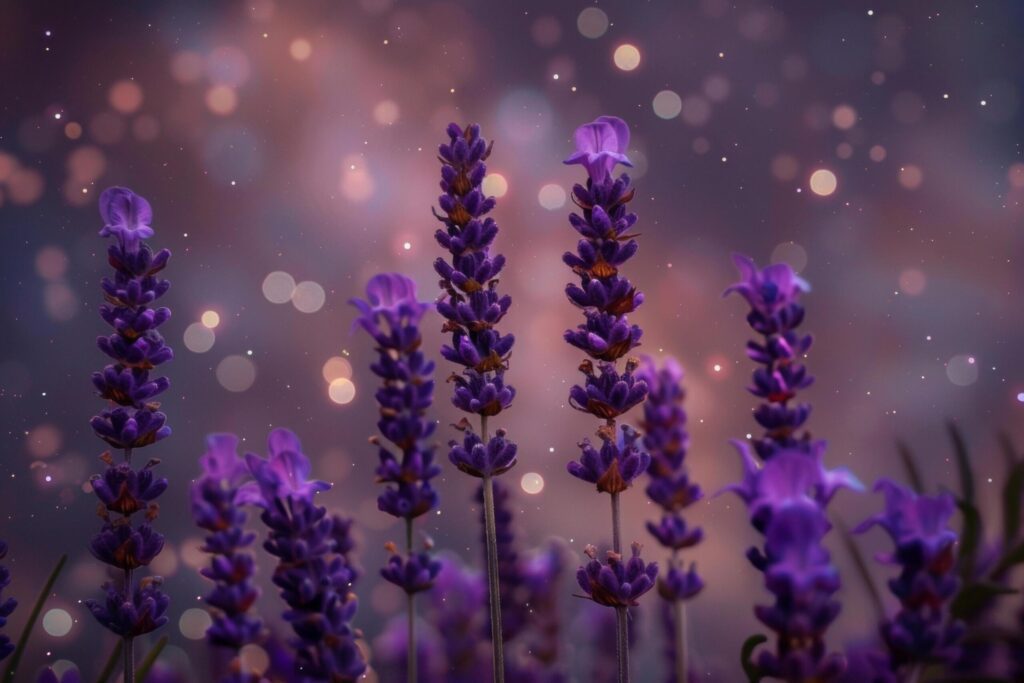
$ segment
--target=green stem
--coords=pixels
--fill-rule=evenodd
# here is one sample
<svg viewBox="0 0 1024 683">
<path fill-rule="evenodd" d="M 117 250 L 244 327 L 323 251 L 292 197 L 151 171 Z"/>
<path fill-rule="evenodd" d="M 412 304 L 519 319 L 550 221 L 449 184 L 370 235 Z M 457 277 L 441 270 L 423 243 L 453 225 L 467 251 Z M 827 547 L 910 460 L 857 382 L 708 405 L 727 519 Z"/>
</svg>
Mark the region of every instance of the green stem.
<svg viewBox="0 0 1024 683">
<path fill-rule="evenodd" d="M 687 671 L 688 647 L 686 616 L 686 610 L 684 601 L 680 600 L 675 600 L 673 606 L 675 625 L 676 655 L 675 667 L 676 671 L 676 683 L 688 683 Z"/>
<path fill-rule="evenodd" d="M 123 641 L 122 653 L 123 655 L 123 676 L 122 683 L 135 683 L 136 679 L 134 663 L 134 644 L 132 636 L 124 636 Z M 124 592 L 125 600 L 131 601 L 133 597 L 132 582 L 132 568 L 124 568 Z M 132 448 L 126 448 L 124 451 L 124 462 L 131 464 Z M 130 518 L 126 514 L 125 519 Z"/>
<path fill-rule="evenodd" d="M 499 582 L 493 483 L 492 477 L 486 475 L 483 480 L 486 552 L 492 648 L 493 679 L 494 683 L 504 683 L 504 665 Z"/>
<path fill-rule="evenodd" d="M 96 683 L 106 683 L 113 672 L 121 656 L 123 643 L 120 639 L 116 641 L 115 646 L 96 680 Z"/>
<path fill-rule="evenodd" d="M 42 609 L 56 582 L 58 577 L 67 561 L 67 555 L 62 555 L 46 581 L 34 604 L 16 645 L 4 677 L 4 681 L 13 682 L 18 666 L 26 648 L 31 633 Z"/>
<path fill-rule="evenodd" d="M 137 671 L 137 678 L 140 683 L 144 683 L 150 671 L 156 662 L 160 654 L 168 642 L 168 636 L 162 636 L 157 642 L 155 646 L 148 652 Z"/>
<path fill-rule="evenodd" d="M 627 608 L 623 606 L 615 607 L 616 613 L 616 645 L 617 651 L 618 673 L 617 679 L 618 683 L 629 683 L 629 667 L 628 618 Z"/>
<path fill-rule="evenodd" d="M 415 625 L 416 613 L 414 592 L 407 593 L 408 609 L 407 673 L 407 683 L 417 683 L 417 651 Z M 411 560 L 413 549 L 413 522 L 411 518 L 406 518 L 406 539 L 407 555 Z"/>
</svg>

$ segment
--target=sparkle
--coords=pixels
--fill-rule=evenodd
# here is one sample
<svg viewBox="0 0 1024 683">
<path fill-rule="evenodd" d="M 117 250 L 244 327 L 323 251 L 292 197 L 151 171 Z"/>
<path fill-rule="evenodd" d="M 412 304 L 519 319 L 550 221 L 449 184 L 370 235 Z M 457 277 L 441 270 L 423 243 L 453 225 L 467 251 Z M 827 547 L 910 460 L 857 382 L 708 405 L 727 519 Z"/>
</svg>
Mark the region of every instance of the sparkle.
<svg viewBox="0 0 1024 683">
<path fill-rule="evenodd" d="M 407 241 L 403 243 L 403 249 L 407 251 L 411 250 L 412 246 L 411 242 Z"/>
</svg>

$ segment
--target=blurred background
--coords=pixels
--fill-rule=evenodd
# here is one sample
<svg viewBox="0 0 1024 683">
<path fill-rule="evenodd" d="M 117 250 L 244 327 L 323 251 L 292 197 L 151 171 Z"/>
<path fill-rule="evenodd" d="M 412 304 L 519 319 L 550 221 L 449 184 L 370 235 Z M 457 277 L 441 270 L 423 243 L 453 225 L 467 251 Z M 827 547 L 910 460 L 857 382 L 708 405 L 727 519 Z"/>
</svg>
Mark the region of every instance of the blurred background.
<svg viewBox="0 0 1024 683">
<path fill-rule="evenodd" d="M 156 566 L 174 600 L 165 659 L 192 680 L 205 680 L 200 535 L 191 524 L 186 493 L 208 432 L 235 431 L 259 454 L 271 427 L 288 426 L 300 434 L 318 475 L 335 483 L 323 502 L 357 518 L 363 579 L 358 624 L 372 641 L 402 604 L 399 591 L 376 577 L 388 542 L 402 530 L 376 508 L 373 383 L 369 340 L 349 333 L 354 310 L 345 303 L 378 271 L 401 271 L 417 279 L 425 298 L 435 295 L 437 148 L 448 121 L 479 122 L 495 144 L 485 188 L 498 199 L 499 249 L 509 260 L 500 285 L 515 301 L 503 327 L 518 337 L 507 378 L 519 389 L 514 407 L 496 419 L 520 445 L 520 464 L 502 479 L 515 489 L 516 523 L 525 548 L 555 535 L 567 541 L 573 570 L 584 546 L 608 540 L 608 500 L 564 471 L 596 425 L 565 402 L 581 356 L 560 339 L 581 317 L 562 292 L 571 275 L 559 257 L 577 241 L 566 219 L 580 168 L 562 166 L 576 125 L 606 113 L 630 122 L 641 248 L 629 271 L 647 301 L 631 318 L 645 329 L 643 352 L 676 355 L 686 368 L 693 474 L 708 493 L 739 477 L 739 462 L 726 441 L 753 431 L 744 302 L 719 296 L 735 277 L 730 252 L 791 264 L 812 283 L 806 326 L 817 338 L 809 358 L 813 433 L 829 441 L 828 464 L 849 466 L 865 482 L 901 474 L 895 440 L 911 445 L 932 488 L 956 483 L 944 420 L 957 420 L 975 454 L 982 504 L 995 509 L 1003 473 L 995 435 L 1001 430 L 1024 441 L 1024 325 L 1021 321 L 1024 196 L 1021 89 L 1024 72 L 1024 5 L 1015 2 L 789 3 L 719 0 L 584 3 L 365 0 L 248 2 L 4 2 L 0 7 L 0 314 L 1 537 L 10 543 L 11 592 L 23 602 L 8 628 L 16 634 L 44 575 L 63 551 L 72 559 L 25 656 L 29 667 L 60 660 L 93 672 L 112 643 L 80 602 L 98 595 L 104 573 L 85 548 L 98 523 L 87 483 L 103 447 L 87 426 L 100 407 L 88 376 L 106 362 L 92 340 L 103 332 L 98 281 L 108 270 L 95 200 L 106 185 L 127 185 L 152 201 L 156 246 L 171 248 L 168 338 L 176 352 L 163 405 L 175 434 L 149 451 L 171 482 L 158 524 L 169 540 Z M 758 628 L 750 605 L 766 598 L 759 575 L 742 556 L 756 537 L 733 498 L 709 498 L 691 509 L 707 538 L 691 555 L 709 585 L 689 607 L 693 658 L 705 678 L 737 681 L 739 643 Z M 437 544 L 480 566 L 475 481 L 453 470 L 442 451 L 441 509 L 420 523 Z M 846 554 L 833 537 L 834 555 L 844 574 L 844 610 L 830 634 L 833 647 L 873 632 L 872 612 Z M 660 641 L 655 610 L 640 608 L 636 680 L 655 679 Z M 624 496 L 625 538 L 644 541 L 652 560 L 659 552 L 642 525 L 656 514 L 639 487 Z M 879 506 L 879 496 L 846 494 L 835 506 L 842 517 L 856 523 Z M 442 442 L 458 416 L 441 381 L 435 407 Z M 582 630 L 572 629 L 567 662 L 579 673 L 591 649 Z M 427 320 L 426 348 L 436 353 L 442 341 L 437 317 Z M 268 618 L 281 609 L 268 582 L 259 609 Z M 564 604 L 567 625 L 582 608 L 567 582 Z M 886 547 L 877 531 L 862 542 L 867 553 Z"/>
</svg>

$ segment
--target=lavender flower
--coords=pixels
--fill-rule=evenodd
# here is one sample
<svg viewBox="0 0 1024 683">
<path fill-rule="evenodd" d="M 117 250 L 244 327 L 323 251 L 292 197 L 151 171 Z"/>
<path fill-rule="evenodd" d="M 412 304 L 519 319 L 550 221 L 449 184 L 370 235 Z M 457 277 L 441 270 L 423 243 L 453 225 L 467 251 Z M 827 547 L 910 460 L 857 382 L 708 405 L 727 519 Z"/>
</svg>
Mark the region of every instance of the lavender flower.
<svg viewBox="0 0 1024 683">
<path fill-rule="evenodd" d="M 296 650 L 295 673 L 305 680 L 355 681 L 367 668 L 356 642 L 357 632 L 350 626 L 359 603 L 349 588 L 354 577 L 344 557 L 339 554 L 334 532 L 334 517 L 328 516 L 325 508 L 314 503 L 315 493 L 329 489 L 329 483 L 307 480 L 312 468 L 296 435 L 287 429 L 276 429 L 268 435 L 269 459 L 250 454 L 244 457 L 259 494 L 254 500 L 262 509 L 261 519 L 270 531 L 263 547 L 280 561 L 272 578 L 288 608 L 282 616 L 290 623 L 296 637 L 292 644 Z"/>
<path fill-rule="evenodd" d="M 881 526 L 891 537 L 895 547 L 891 554 L 878 556 L 881 562 L 900 567 L 900 574 L 889 581 L 890 590 L 899 599 L 901 608 L 895 616 L 882 624 L 881 633 L 890 653 L 890 666 L 893 673 L 906 672 L 917 666 L 936 661 L 953 662 L 959 655 L 958 642 L 966 630 L 962 623 L 952 619 L 949 613 L 950 602 L 959 589 L 954 550 L 958 535 L 948 526 L 955 509 L 955 501 L 949 493 L 932 496 L 919 495 L 907 488 L 884 478 L 874 488 L 885 495 L 885 510 L 862 523 L 854 532 L 861 533 L 876 525 Z"/>
<path fill-rule="evenodd" d="M 210 644 L 235 651 L 260 639 L 262 622 L 251 610 L 261 592 L 254 582 L 255 564 L 253 554 L 247 550 L 256 537 L 244 529 L 248 517 L 242 505 L 251 501 L 242 485 L 249 479 L 248 469 L 237 451 L 238 438 L 231 434 L 217 434 L 207 437 L 207 450 L 200 460 L 204 472 L 190 488 L 191 510 L 195 524 L 208 532 L 202 551 L 211 554 L 210 565 L 201 571 L 202 575 L 214 582 L 214 587 L 204 600 L 215 610 L 206 635 Z M 236 680 L 227 675 L 225 681 Z"/>
<path fill-rule="evenodd" d="M 143 240 L 153 236 L 151 207 L 147 201 L 126 188 L 114 187 L 103 192 L 98 203 L 105 224 L 99 235 L 115 239 L 108 249 L 108 260 L 114 271 L 113 277 L 104 277 L 101 283 L 105 301 L 100 308 L 101 318 L 112 327 L 112 335 L 98 337 L 97 346 L 114 361 L 91 377 L 99 397 L 107 401 L 109 405 L 90 421 L 95 434 L 113 448 L 124 450 L 124 462 L 117 464 L 108 452 L 103 456 L 107 471 L 92 478 L 93 489 L 100 502 L 100 515 L 105 524 L 89 545 L 95 558 L 124 572 L 122 584 L 106 583 L 104 603 L 92 600 L 85 602 L 102 625 L 124 637 L 124 683 L 134 683 L 133 638 L 157 628 L 166 621 L 167 597 L 160 592 L 160 578 L 145 579 L 139 586 L 132 586 L 133 571 L 150 563 L 163 548 L 163 537 L 149 524 L 157 517 L 158 507 L 154 500 L 166 490 L 167 480 L 155 477 L 151 470 L 160 461 L 153 459 L 137 471 L 130 462 L 133 450 L 154 444 L 171 434 L 164 414 L 158 411 L 160 404 L 153 400 L 170 386 L 166 377 L 151 377 L 151 372 L 174 356 L 157 329 L 171 317 L 167 307 L 154 307 L 154 303 L 169 290 L 169 282 L 159 277 L 171 254 L 165 249 L 155 253 Z M 145 511 L 146 522 L 133 526 L 133 514 Z"/>
<path fill-rule="evenodd" d="M 762 652 L 757 663 L 763 675 L 778 677 L 790 683 L 836 680 L 846 665 L 841 655 L 826 653 L 824 633 L 839 612 L 841 604 L 832 597 L 840 586 L 839 575 L 822 543 L 830 527 L 825 508 L 840 488 L 860 489 L 860 483 L 846 470 L 826 470 L 822 461 L 824 442 L 817 442 L 810 453 L 799 450 L 778 451 L 760 468 L 744 442 L 734 442 L 743 460 L 744 480 L 725 489 L 736 493 L 747 505 L 751 524 L 766 537 L 764 549 L 751 548 L 746 555 L 752 564 L 765 575 L 765 587 L 776 597 L 775 605 L 755 607 L 755 614 L 762 623 L 777 633 L 776 652 Z"/>
<path fill-rule="evenodd" d="M 58 677 L 55 671 L 51 667 L 47 667 L 39 673 L 35 683 L 81 683 L 82 679 L 78 669 L 74 668 L 67 669 L 62 675 Z"/>
<path fill-rule="evenodd" d="M 627 122 L 615 117 L 603 116 L 578 128 L 575 134 L 576 151 L 563 163 L 584 165 L 589 176 L 585 186 L 576 184 L 572 196 L 582 214 L 572 213 L 568 221 L 581 236 L 575 253 L 567 252 L 562 258 L 580 280 L 565 287 L 568 300 L 582 310 L 584 322 L 563 334 L 566 342 L 590 356 L 579 365 L 585 383 L 570 388 L 569 405 L 606 422 L 596 432 L 603 444 L 596 450 L 587 439 L 580 443 L 581 460 L 567 464 L 570 475 L 595 484 L 598 491 L 611 494 L 613 549 L 609 567 L 622 567 L 619 497 L 648 467 L 650 458 L 639 446 L 639 434 L 623 424 L 620 436 L 616 434 L 616 419 L 646 399 L 648 384 L 634 374 L 639 361 L 628 357 L 621 373 L 616 363 L 640 344 L 642 328 L 629 322 L 627 315 L 638 308 L 645 298 L 619 270 L 638 251 L 638 243 L 630 232 L 638 217 L 626 209 L 635 192 L 626 173 L 614 179 L 612 173 L 616 164 L 632 166 L 626 154 L 630 138 Z M 619 683 L 629 679 L 628 652 L 627 599 L 607 600 L 594 598 L 598 603 L 616 608 L 616 646 Z M 588 570 L 599 570 L 602 565 L 595 560 L 578 571 L 585 591 Z M 631 567 L 644 567 L 637 557 L 625 564 Z M 607 567 L 606 577 L 613 577 L 615 570 Z M 656 564 L 647 565 L 656 574 Z M 626 595 L 637 586 L 629 586 Z M 646 592 L 650 585 L 635 594 Z"/>
<path fill-rule="evenodd" d="M 379 446 L 378 481 L 390 485 L 378 498 L 378 509 L 406 521 L 406 559 L 399 556 L 396 545 L 390 544 L 392 555 L 381 574 L 387 580 L 402 588 L 408 595 L 408 660 L 406 665 L 408 680 L 413 682 L 417 676 L 414 594 L 429 589 L 441 566 L 426 552 L 415 553 L 413 549 L 413 520 L 437 506 L 439 498 L 429 482 L 441 472 L 434 462 L 434 449 L 428 441 L 436 424 L 425 417 L 433 399 L 433 365 L 420 350 L 422 338 L 418 324 L 430 306 L 417 300 L 415 282 L 399 274 L 381 274 L 372 278 L 367 285 L 367 300 L 350 300 L 361 313 L 355 322 L 364 328 L 377 343 L 378 359 L 370 368 L 383 381 L 376 397 L 381 410 L 378 425 L 381 436 L 394 447 L 389 447 L 376 437 L 371 440 Z"/>
<path fill-rule="evenodd" d="M 436 590 L 431 591 L 428 616 L 436 631 L 444 635 L 443 644 L 447 665 L 444 679 L 449 683 L 478 683 L 489 676 L 491 665 L 485 633 L 487 628 L 486 622 L 487 586 L 484 578 L 466 567 L 454 556 L 443 554 L 440 558 L 442 567 L 436 580 Z"/>
<path fill-rule="evenodd" d="M 492 146 L 481 136 L 479 125 L 469 125 L 464 129 L 453 123 L 447 127 L 449 142 L 439 146 L 442 194 L 438 201 L 443 214 L 433 213 L 444 226 L 435 233 L 436 241 L 450 254 L 450 259 L 438 258 L 433 266 L 441 278 L 442 293 L 436 308 L 446 320 L 443 331 L 451 334 L 451 343 L 443 346 L 440 354 L 463 369 L 449 378 L 455 385 L 452 403 L 466 413 L 479 416 L 479 427 L 473 437 L 469 436 L 476 428 L 465 419 L 459 426 L 467 435 L 462 444 L 450 442 L 449 460 L 462 471 L 483 479 L 489 606 L 491 621 L 494 681 L 502 683 L 505 673 L 501 633 L 500 597 L 492 480 L 515 465 L 515 446 L 501 429 L 491 438 L 486 421 L 511 406 L 516 390 L 504 380 L 514 339 L 513 335 L 501 333 L 498 327 L 511 305 L 511 296 L 498 294 L 498 277 L 505 264 L 505 257 L 491 251 L 499 227 L 487 214 L 496 206 L 495 198 L 483 195 L 482 184 Z"/>
<path fill-rule="evenodd" d="M 814 381 L 800 360 L 812 345 L 812 337 L 796 331 L 804 317 L 804 309 L 798 302 L 800 294 L 809 290 L 809 285 L 786 264 L 775 264 L 759 270 L 750 258 L 736 254 L 733 259 L 741 273 L 741 281 L 725 289 L 725 295 L 736 292 L 745 298 L 751 309 L 746 319 L 752 329 L 763 337 L 763 341 L 750 341 L 747 345 L 747 357 L 762 366 L 755 371 L 749 392 L 765 401 L 754 412 L 755 419 L 766 432 L 753 442 L 760 458 L 767 460 L 780 450 L 798 448 L 806 450 L 811 449 L 811 440 L 807 431 L 801 431 L 811 411 L 810 405 L 805 403 L 791 404 L 801 390 L 809 386 Z"/>
<path fill-rule="evenodd" d="M 388 620 L 382 633 L 374 640 L 372 650 L 374 654 L 374 669 L 381 681 L 399 681 L 408 679 L 407 665 L 410 646 L 405 618 L 396 617 Z M 418 683 L 443 683 L 450 680 L 444 677 L 443 640 L 440 634 L 428 624 L 417 624 L 420 636 L 415 643 L 416 650 L 415 654 L 417 678 Z"/>
<path fill-rule="evenodd" d="M 566 563 L 566 548 L 561 542 L 552 540 L 535 552 L 522 563 L 522 580 L 529 607 L 529 625 L 525 645 L 527 663 L 524 668 L 533 674 L 527 679 L 543 683 L 564 683 L 568 680 L 562 666 L 560 586 Z"/>
<path fill-rule="evenodd" d="M 586 547 L 585 553 L 591 560 L 577 571 L 577 582 L 586 595 L 597 604 L 619 608 L 624 608 L 638 605 L 637 599 L 654 587 L 657 576 L 657 563 L 653 562 L 645 564 L 640 556 L 642 546 L 638 543 L 633 543 L 631 558 L 625 562 L 621 555 L 612 551 L 607 552 L 607 564 L 597 559 L 597 548 L 591 544 Z"/>
<path fill-rule="evenodd" d="M 0 602 L 0 628 L 6 626 L 7 619 L 13 612 L 17 606 L 17 601 L 11 596 Z M 11 654 L 15 648 L 9 637 L 6 634 L 0 633 L 0 662 Z M 11 575 L 9 570 L 5 565 L 0 565 L 0 599 L 2 599 L 2 591 L 11 583 Z M 8 546 L 6 542 L 0 540 L 0 560 L 5 559 L 8 551 Z"/>
</svg>

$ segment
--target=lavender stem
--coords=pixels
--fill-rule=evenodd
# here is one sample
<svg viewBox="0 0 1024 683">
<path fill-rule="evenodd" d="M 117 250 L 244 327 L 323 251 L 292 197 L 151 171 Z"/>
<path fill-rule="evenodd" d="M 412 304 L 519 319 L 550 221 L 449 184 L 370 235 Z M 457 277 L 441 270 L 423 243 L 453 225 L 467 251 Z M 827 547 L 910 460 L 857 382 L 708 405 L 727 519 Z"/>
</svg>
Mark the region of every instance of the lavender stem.
<svg viewBox="0 0 1024 683">
<path fill-rule="evenodd" d="M 681 600 L 675 600 L 673 604 L 673 608 L 675 623 L 676 651 L 676 679 L 677 683 L 688 683 L 687 671 L 688 647 L 686 628 L 686 611 L 685 602 Z"/>
<path fill-rule="evenodd" d="M 496 529 L 493 483 L 491 475 L 485 475 L 483 481 L 487 569 L 492 646 L 493 680 L 497 683 L 504 683 L 504 664 L 502 634 Z M 482 441 L 487 444 L 487 416 L 482 414 L 480 428 Z"/>
<path fill-rule="evenodd" d="M 611 498 L 612 518 L 613 544 L 613 549 L 615 553 L 622 554 L 621 543 L 620 503 L 618 491 L 610 494 Z"/>
<path fill-rule="evenodd" d="M 615 608 L 616 612 L 616 642 L 618 669 L 617 683 L 629 683 L 629 660 L 628 627 L 627 620 L 628 618 L 627 607 L 620 606 Z"/>
<path fill-rule="evenodd" d="M 417 654 L 415 625 L 416 613 L 414 593 L 408 592 L 407 596 L 408 602 L 408 634 L 407 657 L 407 683 L 417 683 Z M 413 550 L 413 518 L 406 518 L 406 542 L 407 556 L 411 557 Z"/>
<path fill-rule="evenodd" d="M 125 636 L 123 640 L 123 683 L 135 683 L 134 654 L 134 649 L 133 638 L 130 636 Z M 132 595 L 132 569 L 126 568 L 124 571 L 124 593 L 127 597 Z M 131 447 L 124 450 L 124 459 L 126 463 L 131 464 L 132 451 Z"/>
</svg>

